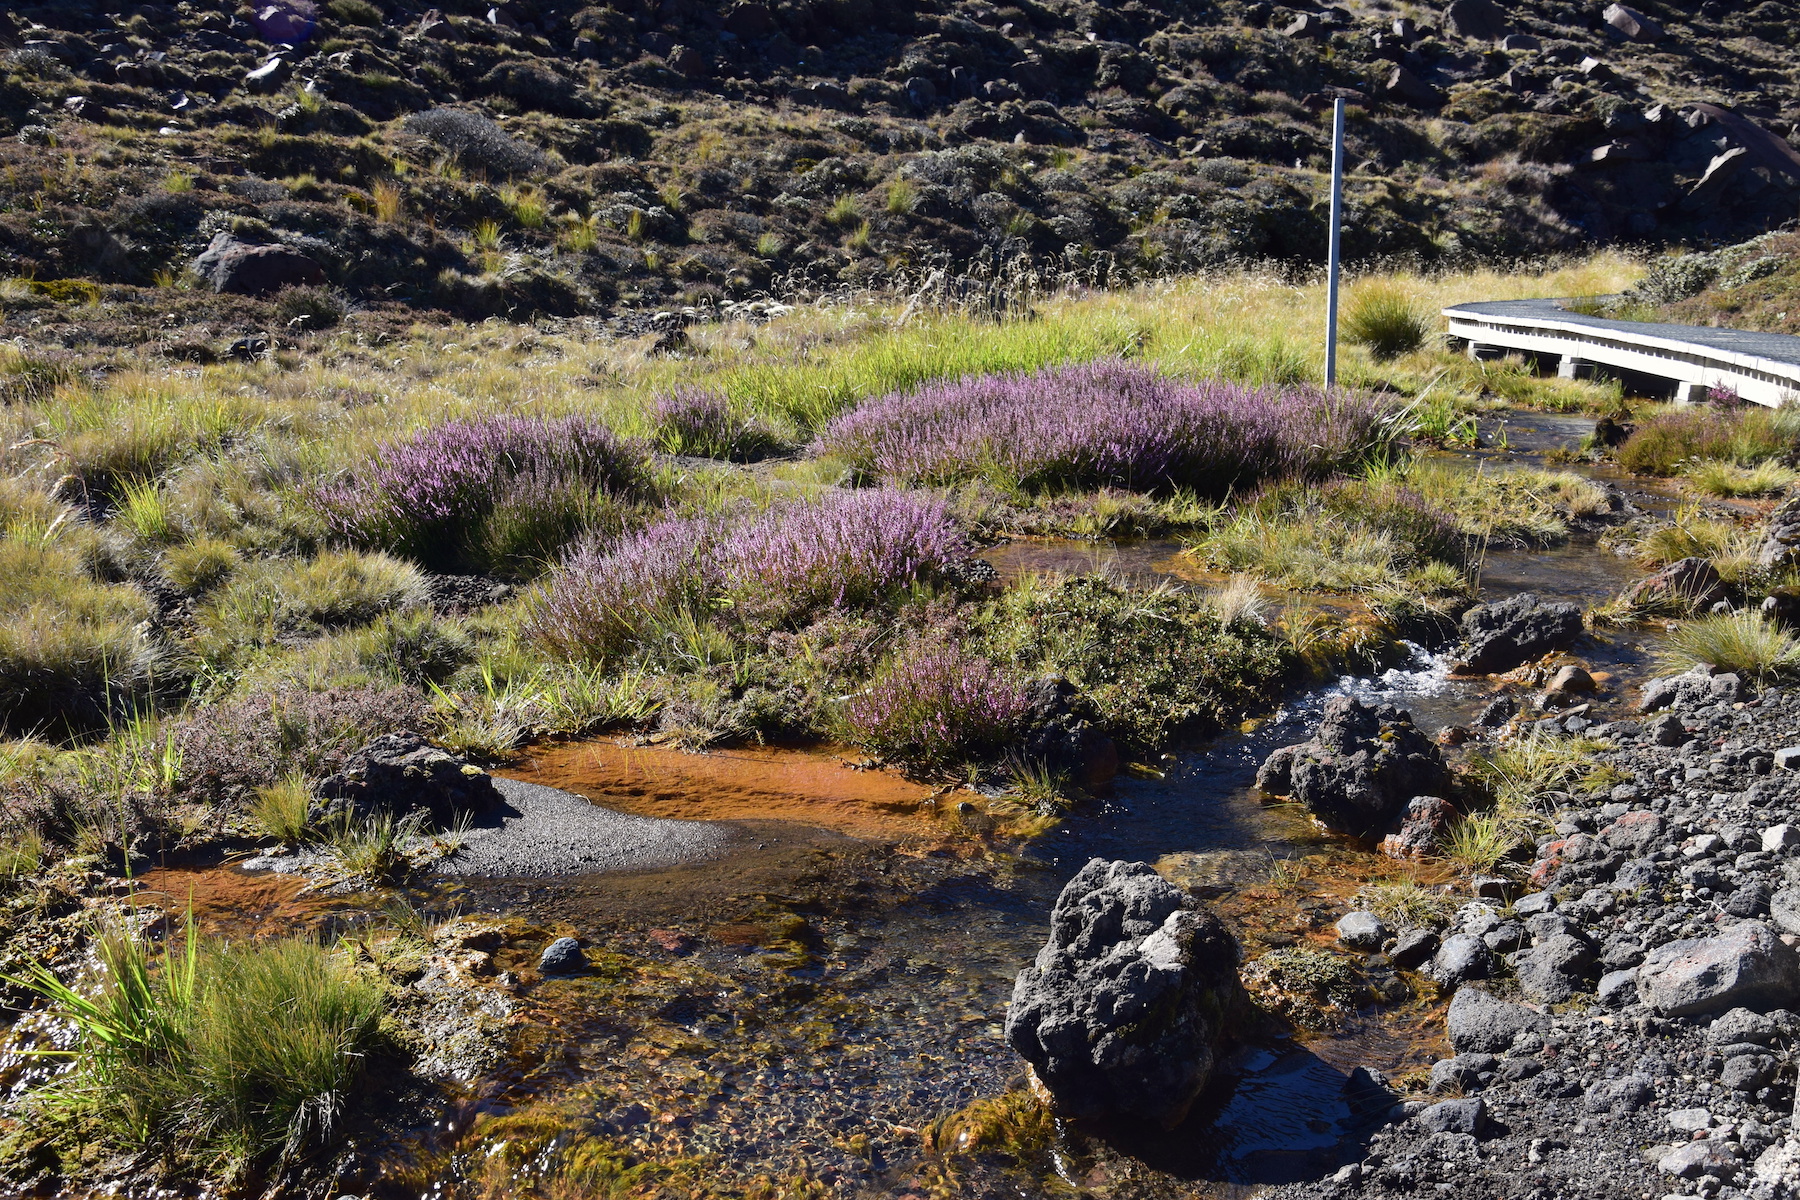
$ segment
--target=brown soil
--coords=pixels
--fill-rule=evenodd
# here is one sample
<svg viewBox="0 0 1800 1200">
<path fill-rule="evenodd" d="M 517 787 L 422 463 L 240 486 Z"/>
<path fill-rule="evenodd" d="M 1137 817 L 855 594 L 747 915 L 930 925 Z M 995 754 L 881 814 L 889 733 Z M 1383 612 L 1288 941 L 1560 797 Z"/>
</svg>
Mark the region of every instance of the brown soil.
<svg viewBox="0 0 1800 1200">
<path fill-rule="evenodd" d="M 757 747 L 701 755 L 654 747 L 630 747 L 607 741 L 591 741 L 538 748 L 523 766 L 500 774 L 565 790 L 627 813 L 653 817 L 698 820 L 767 820 L 791 822 L 872 840 L 899 840 L 936 834 L 937 789 L 879 770 L 853 768 L 828 750 Z"/>
</svg>

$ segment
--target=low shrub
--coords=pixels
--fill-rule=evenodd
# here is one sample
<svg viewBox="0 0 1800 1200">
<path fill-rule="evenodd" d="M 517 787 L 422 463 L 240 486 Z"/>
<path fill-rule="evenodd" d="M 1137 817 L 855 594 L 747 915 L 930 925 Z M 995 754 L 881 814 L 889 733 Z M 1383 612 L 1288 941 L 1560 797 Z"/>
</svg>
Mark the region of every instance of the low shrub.
<svg viewBox="0 0 1800 1200">
<path fill-rule="evenodd" d="M 447 150 L 465 166 L 497 176 L 511 177 L 535 174 L 548 168 L 548 160 L 542 151 L 509 135 L 494 121 L 477 113 L 460 109 L 438 108 L 410 116 L 405 123 L 406 130 Z"/>
<path fill-rule="evenodd" d="M 905 484 L 944 484 L 979 478 L 1030 491 L 1117 486 L 1152 492 L 1184 489 L 1215 499 L 1271 478 L 1316 477 L 1378 457 L 1387 448 L 1393 429 L 1380 402 L 1368 397 L 1303 389 L 1255 389 L 1216 380 L 1192 385 L 1116 360 L 1031 372 L 972 377 L 881 397 L 835 419 L 824 429 L 815 449 L 842 457 L 859 473 Z"/>
<path fill-rule="evenodd" d="M 228 1178 L 273 1161 L 289 1161 L 339 1140 L 360 1097 L 369 1055 L 382 1046 L 383 991 L 378 981 L 361 975 L 347 957 L 306 939 L 228 943 L 201 940 L 190 925 L 184 944 L 155 959 L 145 942 L 123 933 L 102 937 L 97 951 L 103 979 L 94 995 L 75 991 L 41 965 L 24 984 L 41 994 L 75 1033 L 74 1070 L 55 1079 L 37 1099 L 91 1118 L 87 1127 L 116 1149 L 200 1162 Z"/>
<path fill-rule="evenodd" d="M 781 438 L 754 414 L 737 411 L 729 399 L 719 392 L 696 388 L 681 388 L 657 398 L 652 414 L 655 444 L 666 453 L 742 462 L 754 462 L 787 449 Z"/>
<path fill-rule="evenodd" d="M 400 554 L 436 571 L 461 569 L 514 574 L 529 573 L 581 530 L 617 522 L 619 504 L 647 498 L 653 490 L 642 455 L 591 418 L 574 416 L 551 420 L 504 416 L 446 424 L 381 448 L 347 479 L 316 489 L 330 534 L 354 545 Z"/>
<path fill-rule="evenodd" d="M 866 690 L 854 696 L 844 705 L 843 718 L 851 741 L 878 755 L 926 772 L 946 772 L 968 762 L 997 754 L 1018 735 L 1033 706 L 1023 679 L 952 641 L 930 640 L 907 649 L 882 667 Z"/>
<path fill-rule="evenodd" d="M 295 286 L 282 289 L 275 301 L 275 316 L 284 328 L 298 332 L 329 329 L 338 325 L 347 314 L 348 306 L 341 296 L 327 288 L 307 286 Z"/>
<path fill-rule="evenodd" d="M 1353 290 L 1344 309 L 1341 328 L 1346 341 L 1366 347 L 1377 360 L 1391 359 L 1416 350 L 1423 346 L 1430 332 L 1428 319 L 1404 289 L 1392 283 L 1368 283 Z"/>
<path fill-rule="evenodd" d="M 528 634 L 552 653 L 569 660 L 598 661 L 622 651 L 643 638 L 654 623 L 680 613 L 703 613 L 711 609 L 723 578 L 714 553 L 719 531 L 715 522 L 693 519 L 669 519 L 611 541 L 591 540 L 579 546 L 546 584 L 528 599 Z"/>
<path fill-rule="evenodd" d="M 1214 731 L 1267 701 L 1271 688 L 1296 665 L 1291 649 L 1279 634 L 1251 621 L 1227 621 L 1210 597 L 1170 590 L 1136 593 L 1090 575 L 1052 585 L 1011 588 L 984 618 L 982 630 L 994 660 L 1030 676 L 1056 672 L 1076 684 L 1096 707 L 1108 732 L 1134 752 L 1152 752 L 1179 736 Z"/>
<path fill-rule="evenodd" d="M 350 753 L 378 735 L 422 727 L 430 712 L 423 698 L 411 689 L 369 687 L 313 691 L 291 688 L 253 693 L 206 707 L 184 719 L 175 738 L 180 754 L 180 788 L 189 797 L 230 809 L 244 802 L 253 792 L 294 776 L 314 780 L 334 771 Z"/>
</svg>

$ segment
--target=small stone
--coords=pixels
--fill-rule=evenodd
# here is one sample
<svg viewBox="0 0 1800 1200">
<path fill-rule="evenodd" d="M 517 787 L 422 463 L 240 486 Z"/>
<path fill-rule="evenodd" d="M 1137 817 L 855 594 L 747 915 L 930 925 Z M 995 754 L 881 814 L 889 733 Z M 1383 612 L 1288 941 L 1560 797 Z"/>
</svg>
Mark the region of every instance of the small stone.
<svg viewBox="0 0 1800 1200">
<path fill-rule="evenodd" d="M 1423 928 L 1409 930 L 1401 934 L 1388 954 L 1390 961 L 1397 967 L 1408 970 L 1415 969 L 1434 955 L 1439 945 L 1439 938 L 1435 932 Z"/>
<path fill-rule="evenodd" d="M 1445 990 L 1454 989 L 1471 980 L 1488 978 L 1492 971 L 1492 955 L 1480 935 L 1469 933 L 1459 933 L 1445 939 L 1433 960 L 1428 974 Z"/>
<path fill-rule="evenodd" d="M 1500 1000 L 1479 987 L 1464 987 L 1457 992 L 1446 1015 L 1447 1032 L 1452 1048 L 1459 1053 L 1477 1052 L 1498 1053 L 1508 1050 L 1520 1034 L 1528 1032 L 1542 1034 L 1550 1028 L 1549 1019 L 1543 1014 L 1523 1005 Z"/>
<path fill-rule="evenodd" d="M 1689 1134 L 1710 1128 L 1713 1120 L 1712 1115 L 1706 1108 L 1687 1108 L 1670 1113 L 1667 1119 L 1670 1127 L 1678 1132 Z"/>
<path fill-rule="evenodd" d="M 1780 769 L 1791 770 L 1800 770 L 1800 746 L 1791 746 L 1776 750 L 1773 757 L 1775 766 Z"/>
<path fill-rule="evenodd" d="M 1432 1068 L 1428 1088 L 1429 1094 L 1465 1093 L 1482 1086 L 1484 1074 L 1491 1076 L 1499 1062 L 1493 1054 L 1477 1053 L 1457 1056 L 1437 1062 Z"/>
<path fill-rule="evenodd" d="M 1710 1139 L 1692 1142 L 1663 1156 L 1658 1162 L 1658 1168 L 1666 1173 L 1685 1179 L 1696 1180 L 1708 1175 L 1727 1181 L 1736 1177 L 1740 1164 L 1721 1141 Z"/>
<path fill-rule="evenodd" d="M 1550 911 L 1555 905 L 1554 896 L 1548 892 L 1537 892 L 1519 898 L 1513 905 L 1514 914 L 1522 918 Z"/>
<path fill-rule="evenodd" d="M 1625 1007 L 1637 998 L 1636 969 L 1623 969 L 1608 972 L 1601 977 L 1596 989 L 1596 996 L 1604 1006 L 1611 1008 Z"/>
<path fill-rule="evenodd" d="M 1593 692 L 1596 687 L 1596 681 L 1587 670 L 1576 664 L 1567 664 L 1561 668 L 1551 680 L 1548 689 L 1551 693 L 1564 694 Z"/>
<path fill-rule="evenodd" d="M 1785 822 L 1763 830 L 1761 836 L 1761 847 L 1766 852 L 1777 852 L 1800 847 L 1800 827 Z"/>
<path fill-rule="evenodd" d="M 571 937 L 563 937 L 555 940 L 543 951 L 539 961 L 539 971 L 546 975 L 569 975 L 581 973 L 587 968 L 587 961 L 578 941 Z"/>
<path fill-rule="evenodd" d="M 1349 948 L 1361 950 L 1379 950 L 1393 932 L 1375 913 L 1355 910 L 1339 920 L 1335 926 L 1340 942 Z"/>
<path fill-rule="evenodd" d="M 1650 731 L 1656 744 L 1660 746 L 1669 747 L 1679 746 L 1689 740 L 1690 736 L 1680 718 L 1672 713 L 1665 713 L 1650 724 Z"/>
</svg>

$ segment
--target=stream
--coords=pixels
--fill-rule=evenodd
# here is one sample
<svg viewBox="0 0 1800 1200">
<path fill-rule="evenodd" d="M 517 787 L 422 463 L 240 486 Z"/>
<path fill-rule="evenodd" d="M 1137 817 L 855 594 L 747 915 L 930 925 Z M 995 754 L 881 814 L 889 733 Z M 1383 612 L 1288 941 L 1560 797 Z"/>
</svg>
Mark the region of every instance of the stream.
<svg viewBox="0 0 1800 1200">
<path fill-rule="evenodd" d="M 971 853 L 969 838 L 944 836 L 955 795 L 844 765 L 848 752 L 758 749 L 699 756 L 599 742 L 541 748 L 513 774 L 645 815 L 725 820 L 738 828 L 734 851 L 714 861 L 651 872 L 555 879 L 453 879 L 416 892 L 414 903 L 431 914 L 503 914 L 543 938 L 495 959 L 527 976 L 512 1019 L 520 1032 L 506 1060 L 472 1080 L 451 1119 L 396 1132 L 384 1162 L 398 1194 L 475 1197 L 494 1181 L 468 1117 L 541 1111 L 655 1161 L 697 1163 L 702 1174 L 892 1195 L 916 1199 L 945 1184 L 921 1165 L 920 1131 L 936 1118 L 1022 1083 L 1022 1063 L 1005 1045 L 1001 1027 L 1015 974 L 1043 942 L 1047 912 L 1064 881 L 1093 856 L 1153 861 L 1169 878 L 1204 889 L 1247 946 L 1332 945 L 1330 922 L 1362 884 L 1409 871 L 1348 839 L 1324 833 L 1296 809 L 1259 803 L 1249 784 L 1272 748 L 1306 739 L 1324 701 L 1341 692 L 1406 706 L 1426 733 L 1469 721 L 1491 695 L 1488 681 L 1450 678 L 1446 659 L 1416 649 L 1411 661 L 1373 677 L 1348 677 L 1291 700 L 1252 727 L 1128 777 L 1017 854 Z M 1355 1068 L 1392 1076 L 1443 1056 L 1441 1008 L 1423 999 L 1347 1016 L 1330 1031 L 1245 1046 L 1229 1059 L 1190 1120 L 1166 1135 L 1130 1130 L 1064 1130 L 1052 1158 L 1065 1184 L 1098 1195 L 1235 1196 L 1335 1168 L 1385 1115 L 1386 1101 Z M 295 882 L 227 870 L 231 891 L 168 867 L 148 881 L 170 894 L 195 896 L 199 920 L 247 936 L 281 924 L 333 922 L 355 899 L 306 904 Z M 1483 600 L 1528 590 L 1589 605 L 1614 595 L 1642 572 L 1591 544 L 1489 554 L 1480 579 Z M 1120 544 L 1018 540 L 987 553 L 1001 573 L 1106 571 L 1141 584 L 1216 585 L 1165 540 Z M 1456 455 L 1487 470 L 1544 465 L 1544 453 L 1578 440 L 1591 419 L 1518 412 L 1504 416 L 1507 448 Z M 1654 645 L 1638 630 L 1596 637 L 1577 651 L 1607 686 L 1597 709 L 1619 711 L 1627 681 L 1643 676 Z M 572 931 L 602 964 L 589 979 L 535 981 L 528 972 L 544 939 Z M 1668 510 L 1674 496 L 1590 466 L 1565 467 L 1620 485 L 1641 509 Z M 1271 887 L 1270 869 L 1283 859 L 1299 867 L 1299 886 Z"/>
</svg>

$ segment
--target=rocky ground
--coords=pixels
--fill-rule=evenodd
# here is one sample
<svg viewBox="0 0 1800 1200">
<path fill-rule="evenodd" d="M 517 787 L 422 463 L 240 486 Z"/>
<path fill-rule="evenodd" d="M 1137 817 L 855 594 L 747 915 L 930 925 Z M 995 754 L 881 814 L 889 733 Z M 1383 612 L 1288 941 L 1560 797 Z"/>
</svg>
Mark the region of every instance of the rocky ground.
<svg viewBox="0 0 1800 1200">
<path fill-rule="evenodd" d="M 1800 964 L 1792 947 L 1800 930 L 1800 785 L 1800 692 L 1701 671 L 1645 688 L 1645 715 L 1588 729 L 1608 746 L 1593 756 L 1626 776 L 1607 796 L 1567 798 L 1530 874 L 1532 889 L 1514 900 L 1466 903 L 1444 931 L 1381 930 L 1374 938 L 1392 959 L 1430 974 L 1456 993 L 1447 1015 L 1453 1056 L 1432 1069 L 1430 1091 L 1443 1099 L 1407 1102 L 1366 1152 L 1327 1181 L 1284 1188 L 1282 1196 L 1483 1195 L 1518 1197 L 1791 1196 L 1800 1184 L 1800 1143 L 1793 1130 L 1795 1045 L 1800 1044 Z M 1363 915 L 1345 919 L 1347 940 L 1371 938 Z"/>
<path fill-rule="evenodd" d="M 1788 140 L 1800 115 L 1800 78 L 1786 49 L 1800 24 L 1792 4 L 1574 4 L 1559 0 L 1457 0 L 1449 5 L 1161 0 L 1152 3 L 800 0 L 731 3 L 517 0 L 144 4 L 113 13 L 76 0 L 0 11 L 0 248 L 17 278 L 0 297 L 6 330 L 52 346 L 155 344 L 174 359 L 257 353 L 287 336 L 336 323 L 348 307 L 527 316 L 742 304 L 759 295 L 903 282 L 984 304 L 1050 281 L 1129 279 L 1246 260 L 1318 261 L 1324 244 L 1320 199 L 1332 98 L 1350 101 L 1349 258 L 1500 258 L 1618 243 L 1715 242 L 1759 234 L 1792 217 L 1800 160 Z"/>
</svg>

